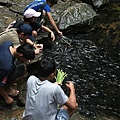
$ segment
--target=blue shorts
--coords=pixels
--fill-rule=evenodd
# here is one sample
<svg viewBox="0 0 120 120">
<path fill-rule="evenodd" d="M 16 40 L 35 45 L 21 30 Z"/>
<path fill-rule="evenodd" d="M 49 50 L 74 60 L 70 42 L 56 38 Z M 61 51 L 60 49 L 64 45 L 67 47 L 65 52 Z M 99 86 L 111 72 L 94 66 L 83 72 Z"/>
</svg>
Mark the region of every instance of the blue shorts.
<svg viewBox="0 0 120 120">
<path fill-rule="evenodd" d="M 63 108 L 61 108 L 58 113 L 56 117 L 56 120 L 69 120 L 69 116 L 68 111 Z"/>
</svg>

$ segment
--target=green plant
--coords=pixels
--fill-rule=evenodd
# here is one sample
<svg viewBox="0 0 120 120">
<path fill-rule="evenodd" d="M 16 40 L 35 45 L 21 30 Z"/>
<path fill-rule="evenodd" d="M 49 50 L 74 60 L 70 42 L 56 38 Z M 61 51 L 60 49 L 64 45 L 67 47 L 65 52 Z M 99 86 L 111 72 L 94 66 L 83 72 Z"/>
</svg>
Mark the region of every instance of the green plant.
<svg viewBox="0 0 120 120">
<path fill-rule="evenodd" d="M 57 69 L 57 73 L 58 72 L 56 77 L 55 75 L 56 82 L 61 85 L 62 85 L 62 83 L 65 77 L 67 77 L 67 75 L 64 71 L 63 73 L 63 70 Z"/>
</svg>

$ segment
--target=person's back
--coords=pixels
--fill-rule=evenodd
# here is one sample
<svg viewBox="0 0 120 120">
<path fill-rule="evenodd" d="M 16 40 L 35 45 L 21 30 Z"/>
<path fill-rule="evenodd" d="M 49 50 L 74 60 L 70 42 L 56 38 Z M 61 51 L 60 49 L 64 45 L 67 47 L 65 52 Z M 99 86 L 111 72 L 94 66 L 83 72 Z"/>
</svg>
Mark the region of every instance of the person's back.
<svg viewBox="0 0 120 120">
<path fill-rule="evenodd" d="M 44 3 L 46 3 L 46 0 L 35 0 L 28 5 L 26 7 L 24 11 L 24 12 L 28 9 L 30 8 L 36 10 L 34 11 L 39 11 L 39 10 Z M 46 12 L 50 12 L 50 6 L 47 4 L 45 4 L 42 9 L 46 11 Z"/>
<path fill-rule="evenodd" d="M 56 4 L 57 4 L 58 0 L 35 0 L 28 5 L 26 7 L 24 11 L 24 12 L 28 9 L 34 9 L 36 11 L 41 11 L 41 8 L 44 12 L 45 16 L 47 16 L 52 26 L 60 36 L 62 36 L 62 32 L 60 31 L 59 30 L 53 18 L 52 19 L 51 11 L 51 7 Z M 45 3 L 47 4 L 44 4 Z"/>
<path fill-rule="evenodd" d="M 15 66 L 13 62 L 14 58 L 12 55 L 13 54 L 10 54 L 9 46 L 13 46 L 14 45 L 10 42 L 4 42 L 4 43 L 0 45 L 0 80 L 2 80 L 4 76 L 5 75 L 1 72 L 5 71 L 4 74 L 8 69 L 10 74 L 11 73 L 11 71 L 12 73 L 15 68 Z"/>
<path fill-rule="evenodd" d="M 31 40 L 34 41 L 34 37 L 32 35 L 32 27 L 28 24 L 24 24 L 19 28 L 11 28 L 1 33 L 0 34 L 0 45 L 5 42 L 7 41 L 11 41 L 13 44 L 13 45 L 17 47 L 18 46 L 24 43 L 28 43 L 32 44 L 31 41 Z"/>
<path fill-rule="evenodd" d="M 27 94 L 26 103 L 25 116 L 23 120 L 38 120 L 40 118 L 42 120 L 54 120 L 56 116 L 57 112 L 57 103 L 64 104 L 68 99 L 68 98 L 61 89 L 59 85 L 55 84 L 52 83 L 47 80 L 43 81 L 39 81 L 41 80 L 35 77 L 36 76 L 32 76 L 28 79 L 27 84 L 27 92 L 28 90 Z M 32 97 L 29 97 L 30 96 Z"/>
<path fill-rule="evenodd" d="M 8 30 L 1 33 L 0 34 L 0 45 L 7 40 L 9 40 L 16 46 L 20 45 L 19 44 L 19 40 L 18 35 L 16 31 L 18 29 L 14 28 L 10 28 L 12 29 L 8 29 Z"/>
<path fill-rule="evenodd" d="M 16 21 L 12 27 L 13 28 L 19 28 L 24 24 L 24 20 L 22 19 L 18 19 L 20 20 L 16 20 Z"/>
<path fill-rule="evenodd" d="M 26 19 L 25 17 L 22 19 L 20 19 L 15 22 L 17 23 L 13 23 L 15 24 L 10 28 L 19 28 L 24 24 L 29 24 L 32 28 L 32 29 L 37 31 L 37 30 L 41 28 L 41 24 L 37 24 L 37 22 L 32 23 L 30 20 L 31 19 Z"/>
</svg>

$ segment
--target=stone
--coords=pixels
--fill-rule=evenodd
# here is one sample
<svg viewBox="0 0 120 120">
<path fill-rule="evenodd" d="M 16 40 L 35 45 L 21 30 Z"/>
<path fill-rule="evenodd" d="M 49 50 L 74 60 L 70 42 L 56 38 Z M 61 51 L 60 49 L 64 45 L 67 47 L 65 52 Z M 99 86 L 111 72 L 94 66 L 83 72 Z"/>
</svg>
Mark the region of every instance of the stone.
<svg viewBox="0 0 120 120">
<path fill-rule="evenodd" d="M 78 24 L 82 25 L 86 23 L 86 21 L 89 25 L 91 20 L 91 19 L 95 17 L 96 16 L 97 16 L 96 12 L 93 10 L 91 6 L 85 3 L 76 3 L 76 4 L 70 7 L 64 11 L 60 17 L 59 24 L 59 28 L 63 30 L 64 29 L 66 29 L 70 27 L 71 26 L 75 26 L 76 25 L 78 26 Z M 79 30 L 82 28 L 78 27 L 77 27 L 77 30 Z M 73 28 L 72 27 L 73 31 L 76 29 L 76 26 L 75 29 Z"/>
</svg>

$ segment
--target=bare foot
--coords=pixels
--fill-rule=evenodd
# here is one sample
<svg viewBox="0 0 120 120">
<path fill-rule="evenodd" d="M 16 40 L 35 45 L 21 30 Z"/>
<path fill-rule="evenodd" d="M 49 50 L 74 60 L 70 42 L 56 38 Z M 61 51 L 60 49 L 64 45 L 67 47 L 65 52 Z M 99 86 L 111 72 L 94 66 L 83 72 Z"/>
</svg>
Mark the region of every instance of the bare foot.
<svg viewBox="0 0 120 120">
<path fill-rule="evenodd" d="M 6 91 L 8 95 L 13 96 L 17 96 L 19 93 L 19 91 L 14 89 L 10 87 L 6 88 L 5 92 Z"/>
</svg>

